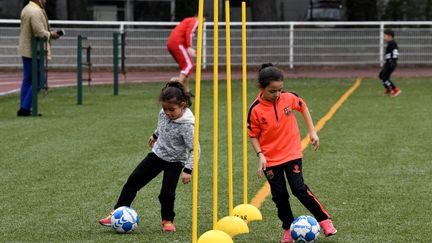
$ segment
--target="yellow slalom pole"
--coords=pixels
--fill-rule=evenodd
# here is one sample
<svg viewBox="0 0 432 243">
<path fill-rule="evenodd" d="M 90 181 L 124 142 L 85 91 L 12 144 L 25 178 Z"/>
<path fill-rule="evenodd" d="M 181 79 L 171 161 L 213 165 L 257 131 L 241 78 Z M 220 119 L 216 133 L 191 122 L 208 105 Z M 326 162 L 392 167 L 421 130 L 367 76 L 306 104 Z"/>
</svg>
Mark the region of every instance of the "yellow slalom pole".
<svg viewBox="0 0 432 243">
<path fill-rule="evenodd" d="M 248 222 L 256 220 L 262 220 L 262 215 L 258 208 L 248 203 L 248 187 L 247 180 L 248 176 L 247 155 L 247 104 L 246 106 L 247 98 L 247 74 L 246 43 L 246 2 L 242 0 L 242 73 L 243 95 L 242 94 L 243 102 L 243 164 L 243 204 L 237 206 L 233 209 L 234 215 L 239 217 Z"/>
<path fill-rule="evenodd" d="M 214 58 L 213 69 L 214 75 L 214 88 L 213 92 L 214 98 L 214 115 L 213 152 L 213 230 L 208 231 L 199 237 L 198 243 L 233 243 L 231 236 L 227 233 L 221 230 L 218 230 L 217 224 L 218 214 L 218 172 L 218 81 L 219 83 L 218 76 L 218 24 L 218 0 L 214 0 Z"/>
<path fill-rule="evenodd" d="M 238 217 L 234 216 L 233 211 L 233 191 L 232 158 L 232 114 L 231 108 L 232 104 L 231 99 L 231 64 L 230 41 L 230 8 L 229 1 L 227 0 L 225 2 L 226 28 L 226 48 L 227 82 L 227 116 L 228 138 L 228 173 L 229 207 L 229 215 L 219 220 L 218 225 L 218 229 L 225 232 L 232 237 L 238 234 L 248 233 L 249 229 L 245 221 Z"/>
<path fill-rule="evenodd" d="M 200 85 L 201 79 L 202 51 L 203 29 L 203 10 L 204 0 L 199 0 L 198 15 L 198 32 L 197 47 L 196 70 L 196 86 L 195 90 L 196 94 L 195 99 L 195 115 L 194 138 L 194 158 L 193 181 L 193 193 L 192 222 L 192 242 L 195 243 L 197 242 L 197 227 L 198 205 L 198 154 L 199 136 L 200 114 Z"/>
<path fill-rule="evenodd" d="M 213 37 L 214 43 L 214 60 L 213 68 L 214 76 L 213 74 L 214 81 L 213 88 L 214 104 L 213 102 L 214 113 L 213 128 L 214 126 L 213 137 L 213 196 L 213 230 L 217 230 L 218 212 L 218 84 L 219 80 L 218 73 L 218 67 L 219 63 L 218 58 L 219 38 L 218 17 L 219 14 L 218 9 L 219 8 L 218 4 L 219 0 L 214 0 L 214 39 Z"/>
<path fill-rule="evenodd" d="M 226 79 L 227 85 L 227 114 L 228 146 L 228 187 L 229 194 L 228 196 L 229 200 L 228 204 L 229 208 L 229 216 L 233 216 L 233 186 L 232 163 L 232 109 L 231 86 L 231 62 L 230 39 L 230 6 L 228 0 L 225 3 L 226 27 L 226 69 L 227 81 Z"/>
<path fill-rule="evenodd" d="M 211 243 L 215 242 L 220 243 L 233 243 L 231 236 L 227 233 L 221 230 L 218 230 L 217 224 L 218 214 L 218 1 L 216 0 L 214 2 L 214 64 L 213 62 L 214 70 L 214 88 L 213 92 L 214 98 L 214 120 L 213 124 L 214 128 L 213 135 L 213 197 L 213 230 L 208 231 L 201 235 L 198 240 L 198 243 Z"/>
<path fill-rule="evenodd" d="M 246 3 L 242 0 L 242 91 L 243 113 L 243 203 L 246 204 L 248 203 L 248 187 L 247 180 L 248 176 L 247 165 L 247 119 L 247 111 L 246 113 L 247 107 L 247 72 L 246 61 L 247 63 L 246 54 Z"/>
</svg>

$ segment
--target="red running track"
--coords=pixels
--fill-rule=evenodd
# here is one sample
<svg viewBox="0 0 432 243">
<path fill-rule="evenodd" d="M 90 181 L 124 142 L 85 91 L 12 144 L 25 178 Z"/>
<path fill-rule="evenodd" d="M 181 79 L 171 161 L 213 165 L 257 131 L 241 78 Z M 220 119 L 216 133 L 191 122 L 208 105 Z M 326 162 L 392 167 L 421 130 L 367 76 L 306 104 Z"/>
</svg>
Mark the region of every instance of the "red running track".
<svg viewBox="0 0 432 243">
<path fill-rule="evenodd" d="M 284 72 L 286 78 L 298 78 L 302 77 L 311 78 L 345 78 L 368 77 L 377 78 L 380 68 L 354 68 L 332 67 L 327 68 L 319 67 L 309 67 L 307 68 L 285 69 Z M 126 83 L 165 82 L 178 74 L 175 70 L 167 71 L 128 71 L 126 79 Z M 12 72 L 6 71 L 0 72 L 0 96 L 19 92 L 22 76 L 21 71 Z M 76 86 L 76 73 L 71 71 L 65 72 L 54 71 L 48 73 L 48 83 L 50 88 L 57 87 L 72 86 Z M 427 67 L 421 68 L 415 68 L 401 67 L 395 71 L 394 75 L 396 82 L 399 77 L 432 77 L 432 69 Z M 113 76 L 112 72 L 106 71 L 92 72 L 92 84 L 109 84 L 113 83 Z M 211 70 L 206 70 L 202 72 L 202 80 L 213 80 L 213 74 Z M 232 70 L 232 79 L 235 80 L 241 79 L 241 72 L 238 70 Z M 257 74 L 257 70 L 253 71 L 249 71 L 247 75 L 249 79 L 256 79 Z M 219 80 L 226 80 L 226 73 L 220 71 Z M 119 83 L 125 83 L 123 75 L 119 73 Z M 86 78 L 86 73 L 83 73 L 83 77 Z"/>
</svg>

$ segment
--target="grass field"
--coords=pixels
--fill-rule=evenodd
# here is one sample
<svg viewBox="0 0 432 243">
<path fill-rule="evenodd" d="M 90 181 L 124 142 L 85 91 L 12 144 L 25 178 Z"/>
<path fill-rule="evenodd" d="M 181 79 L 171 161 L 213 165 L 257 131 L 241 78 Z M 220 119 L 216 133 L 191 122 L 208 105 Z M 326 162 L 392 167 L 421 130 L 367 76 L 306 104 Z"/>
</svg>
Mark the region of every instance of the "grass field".
<svg viewBox="0 0 432 243">
<path fill-rule="evenodd" d="M 121 85 L 119 97 L 112 96 L 112 86 L 85 87 L 84 105 L 76 106 L 75 88 L 54 89 L 46 98 L 40 98 L 40 110 L 44 117 L 34 118 L 19 118 L 14 115 L 20 103 L 17 95 L 0 97 L 0 182 L 1 186 L 0 203 L 2 226 L 0 230 L 1 242 L 191 242 L 191 185 L 179 184 L 176 202 L 176 234 L 161 233 L 158 196 L 161 176 L 154 180 L 139 193 L 133 204 L 141 219 L 139 229 L 131 235 L 119 235 L 98 224 L 98 219 L 106 215 L 114 204 L 128 175 L 149 151 L 146 142 L 154 130 L 159 109 L 156 97 L 162 87 L 160 83 Z M 315 153 L 308 147 L 304 154 L 304 168 L 305 180 L 333 217 L 338 234 L 331 238 L 319 237 L 319 242 L 429 242 L 432 237 L 431 224 L 432 208 L 432 154 L 429 147 L 432 142 L 432 114 L 430 106 L 432 102 L 432 83 L 426 77 L 397 80 L 403 91 L 398 98 L 382 97 L 382 86 L 376 80 L 365 79 L 320 132 L 321 148 Z M 212 228 L 212 113 L 212 82 L 202 82 L 202 89 L 200 142 L 202 151 L 200 163 L 199 200 L 199 235 Z M 296 91 L 306 100 L 316 123 L 353 83 L 355 79 L 297 79 L 285 82 L 285 88 Z M 235 236 L 235 242 L 279 242 L 283 232 L 270 196 L 262 205 L 263 221 L 250 223 L 250 234 Z M 242 203 L 241 110 L 241 87 L 239 82 L 233 82 L 234 176 L 235 205 Z M 219 218 L 227 215 L 226 124 L 225 84 L 221 81 L 220 131 Z M 249 147 L 249 200 L 265 182 L 257 179 L 255 174 L 257 163 L 254 152 Z M 309 214 L 294 198 L 290 198 L 296 215 Z M 252 80 L 249 84 L 249 103 L 253 100 L 257 91 Z M 298 115 L 298 120 L 304 132 L 303 122 Z"/>
</svg>

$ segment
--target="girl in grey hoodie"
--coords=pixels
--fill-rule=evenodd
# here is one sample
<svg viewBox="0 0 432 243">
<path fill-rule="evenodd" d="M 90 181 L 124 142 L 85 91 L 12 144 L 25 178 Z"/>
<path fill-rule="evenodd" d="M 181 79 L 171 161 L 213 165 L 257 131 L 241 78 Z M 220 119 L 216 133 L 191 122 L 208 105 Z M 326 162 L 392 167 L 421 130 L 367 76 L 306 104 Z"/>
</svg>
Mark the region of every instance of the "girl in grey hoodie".
<svg viewBox="0 0 432 243">
<path fill-rule="evenodd" d="M 114 209 L 123 206 L 130 206 L 138 191 L 163 171 L 163 179 L 159 199 L 161 206 L 162 228 L 164 232 L 175 232 L 175 227 L 173 223 L 175 215 L 174 208 L 175 194 L 178 181 L 180 176 L 184 184 L 191 182 L 191 175 L 193 167 L 194 131 L 194 116 L 189 108 L 191 104 L 190 95 L 184 89 L 181 83 L 177 82 L 169 82 L 162 90 L 159 98 L 162 108 L 159 114 L 157 128 L 152 136 L 149 137 L 148 143 L 152 150 L 136 168 L 129 177 L 122 190 Z M 109 226 L 112 213 L 105 218 L 99 220 L 100 225 Z"/>
</svg>

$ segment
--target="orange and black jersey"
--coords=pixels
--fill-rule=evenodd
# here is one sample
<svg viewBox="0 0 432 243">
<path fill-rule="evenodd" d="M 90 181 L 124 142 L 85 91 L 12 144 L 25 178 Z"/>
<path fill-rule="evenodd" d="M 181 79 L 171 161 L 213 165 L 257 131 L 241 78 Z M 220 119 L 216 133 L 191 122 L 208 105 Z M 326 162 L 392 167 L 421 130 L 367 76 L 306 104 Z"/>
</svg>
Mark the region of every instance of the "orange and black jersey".
<svg viewBox="0 0 432 243">
<path fill-rule="evenodd" d="M 268 167 L 275 166 L 296 159 L 302 158 L 302 154 L 300 138 L 300 131 L 293 110 L 301 112 L 306 108 L 306 103 L 294 93 L 290 92 L 282 92 L 278 100 L 274 102 L 266 101 L 261 98 L 263 92 L 259 92 L 258 96 L 249 109 L 248 118 L 248 133 L 249 137 L 258 139 L 262 152 L 266 158 Z"/>
</svg>

